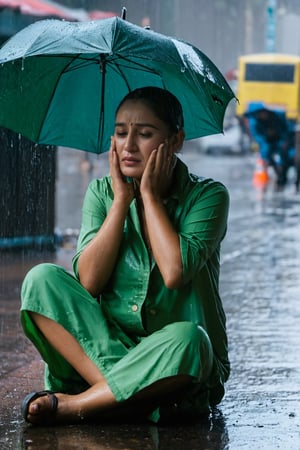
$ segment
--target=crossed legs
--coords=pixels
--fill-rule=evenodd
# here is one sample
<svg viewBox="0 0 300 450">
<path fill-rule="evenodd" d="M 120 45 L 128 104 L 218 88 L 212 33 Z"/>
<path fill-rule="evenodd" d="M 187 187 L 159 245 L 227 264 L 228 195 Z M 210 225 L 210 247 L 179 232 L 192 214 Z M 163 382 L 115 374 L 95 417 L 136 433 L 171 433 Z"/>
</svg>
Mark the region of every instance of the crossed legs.
<svg viewBox="0 0 300 450">
<path fill-rule="evenodd" d="M 191 383 L 192 378 L 187 375 L 179 375 L 165 378 L 154 383 L 141 391 L 126 402 L 117 402 L 115 397 L 98 367 L 88 357 L 77 340 L 65 329 L 61 325 L 42 315 L 31 312 L 30 315 L 32 319 L 48 341 L 81 376 L 90 386 L 86 391 L 76 395 L 71 395 L 60 393 L 55 394 L 58 401 L 57 410 L 53 413 L 49 396 L 42 396 L 32 401 L 29 405 L 26 420 L 32 423 L 41 424 L 50 420 L 56 423 L 75 423 L 88 418 L 100 416 L 109 413 L 117 413 L 124 408 L 124 404 L 140 405 L 143 409 L 147 403 L 152 406 L 155 400 L 167 395 L 178 390 Z"/>
</svg>

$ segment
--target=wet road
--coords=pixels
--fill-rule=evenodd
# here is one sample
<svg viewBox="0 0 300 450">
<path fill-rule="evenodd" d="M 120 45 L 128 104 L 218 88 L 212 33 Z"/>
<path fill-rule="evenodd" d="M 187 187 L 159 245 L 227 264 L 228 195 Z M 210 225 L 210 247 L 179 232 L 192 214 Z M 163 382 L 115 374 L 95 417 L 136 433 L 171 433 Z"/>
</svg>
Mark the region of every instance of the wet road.
<svg viewBox="0 0 300 450">
<path fill-rule="evenodd" d="M 240 156 L 217 155 L 209 156 L 198 154 L 191 144 L 182 156 L 193 172 L 223 181 L 229 189 L 231 197 L 231 210 L 227 237 L 223 243 L 222 266 L 220 285 L 227 318 L 232 370 L 225 399 L 208 419 L 191 424 L 158 427 L 145 424 L 109 424 L 47 428 L 34 428 L 24 425 L 19 410 L 20 401 L 26 393 L 42 387 L 42 366 L 39 356 L 23 336 L 18 323 L 19 292 L 21 281 L 28 268 L 40 261 L 53 260 L 69 267 L 73 252 L 74 238 L 80 223 L 80 206 L 89 178 L 107 173 L 107 162 L 105 158 L 93 158 L 93 169 L 82 158 L 81 152 L 60 151 L 59 157 L 61 161 L 58 180 L 57 225 L 64 235 L 64 247 L 59 249 L 55 255 L 30 252 L 1 253 L 0 298 L 0 387 L 1 401 L 0 424 L 0 449 L 77 449 L 167 450 L 171 449 L 205 450 L 223 449 L 300 450 L 300 324 L 300 194 L 295 195 L 292 184 L 282 193 L 274 193 L 270 188 L 263 197 L 252 186 L 251 179 L 254 162 L 254 155 Z"/>
</svg>

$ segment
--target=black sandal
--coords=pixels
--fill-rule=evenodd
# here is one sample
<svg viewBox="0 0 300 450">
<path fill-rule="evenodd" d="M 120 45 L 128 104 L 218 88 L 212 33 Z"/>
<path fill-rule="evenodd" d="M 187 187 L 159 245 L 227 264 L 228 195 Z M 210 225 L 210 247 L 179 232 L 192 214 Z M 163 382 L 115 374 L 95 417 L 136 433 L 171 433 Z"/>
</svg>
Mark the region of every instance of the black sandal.
<svg viewBox="0 0 300 450">
<path fill-rule="evenodd" d="M 26 422 L 33 423 L 27 419 L 29 408 L 30 403 L 38 398 L 45 396 L 46 396 L 50 399 L 51 405 L 49 412 L 51 416 L 55 416 L 56 410 L 57 412 L 58 400 L 56 396 L 55 396 L 54 392 L 48 390 L 44 390 L 42 391 L 32 392 L 26 395 L 22 402 L 21 407 L 21 411 L 22 415 Z M 43 423 L 50 423 L 52 419 L 46 421 Z"/>
</svg>

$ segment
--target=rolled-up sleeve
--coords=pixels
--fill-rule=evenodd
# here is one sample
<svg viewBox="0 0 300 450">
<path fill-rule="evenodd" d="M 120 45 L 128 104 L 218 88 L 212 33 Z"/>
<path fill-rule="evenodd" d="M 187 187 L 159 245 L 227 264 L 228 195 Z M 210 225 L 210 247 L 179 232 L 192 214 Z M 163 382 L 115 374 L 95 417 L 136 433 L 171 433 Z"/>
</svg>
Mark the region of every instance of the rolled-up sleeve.
<svg viewBox="0 0 300 450">
<path fill-rule="evenodd" d="M 112 200 L 112 192 L 107 176 L 103 180 L 95 179 L 89 184 L 83 203 L 82 214 L 82 220 L 79 238 L 77 244 L 77 251 L 72 260 L 73 266 L 73 270 L 76 276 L 78 276 L 78 261 L 81 253 L 86 246 L 95 236 L 99 230 L 105 219 Z"/>
<path fill-rule="evenodd" d="M 197 191 L 197 194 L 192 196 L 188 210 L 182 222 L 179 234 L 183 268 L 183 281 L 185 283 L 192 279 L 207 262 L 218 248 L 222 239 L 224 238 L 226 232 L 229 204 L 229 197 L 227 189 L 221 183 L 210 180 L 206 180 L 202 188 Z"/>
</svg>

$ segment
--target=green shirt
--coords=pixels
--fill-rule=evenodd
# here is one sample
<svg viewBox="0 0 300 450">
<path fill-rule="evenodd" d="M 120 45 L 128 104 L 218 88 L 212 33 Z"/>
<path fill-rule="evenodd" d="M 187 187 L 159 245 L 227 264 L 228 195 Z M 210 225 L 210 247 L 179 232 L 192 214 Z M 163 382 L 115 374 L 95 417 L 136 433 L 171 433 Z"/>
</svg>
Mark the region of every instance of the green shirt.
<svg viewBox="0 0 300 450">
<path fill-rule="evenodd" d="M 168 215 L 179 236 L 182 259 L 184 285 L 179 289 L 170 289 L 166 288 L 156 263 L 149 254 L 142 236 L 136 202 L 132 201 L 125 221 L 122 241 L 116 266 L 105 289 L 101 295 L 101 302 L 104 310 L 108 317 L 113 320 L 120 330 L 132 338 L 149 334 L 172 322 L 183 321 L 191 321 L 200 325 L 207 331 L 213 346 L 218 379 L 212 383 L 221 384 L 228 378 L 229 370 L 225 317 L 218 289 L 220 244 L 226 232 L 229 198 L 226 188 L 219 182 L 189 174 L 186 165 L 178 159 L 174 172 L 174 181 L 171 194 L 165 206 Z M 96 234 L 101 226 L 113 202 L 113 190 L 110 176 L 91 181 L 84 200 L 83 208 L 82 225 L 78 242 L 77 252 L 73 260 L 74 273 L 78 276 L 77 264 L 80 253 Z"/>
</svg>

